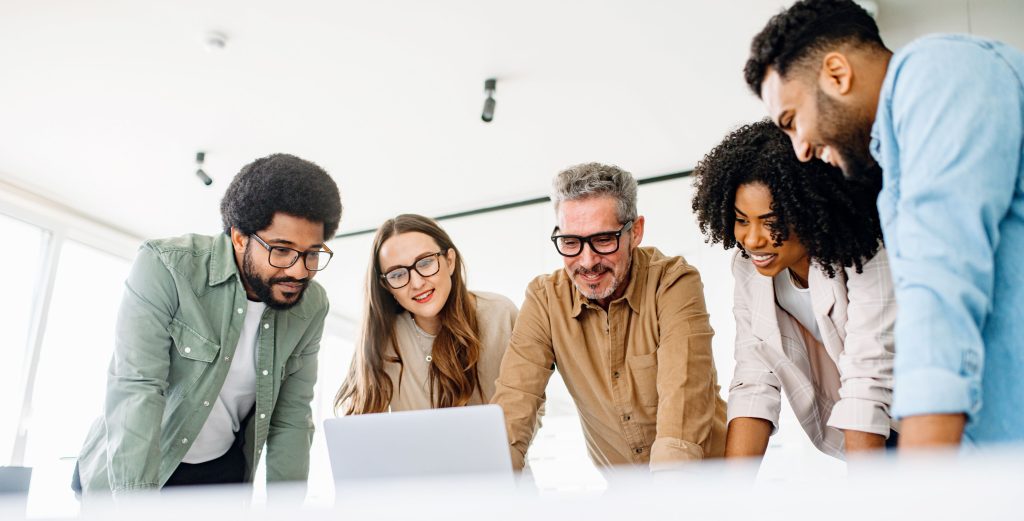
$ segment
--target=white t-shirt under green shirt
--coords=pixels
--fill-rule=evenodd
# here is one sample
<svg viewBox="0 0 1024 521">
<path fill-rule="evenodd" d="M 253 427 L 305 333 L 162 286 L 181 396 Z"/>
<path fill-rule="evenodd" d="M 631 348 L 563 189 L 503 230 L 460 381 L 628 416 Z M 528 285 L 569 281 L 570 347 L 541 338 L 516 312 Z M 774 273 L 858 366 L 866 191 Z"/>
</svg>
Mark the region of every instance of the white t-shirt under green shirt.
<svg viewBox="0 0 1024 521">
<path fill-rule="evenodd" d="M 266 305 L 262 302 L 248 301 L 244 323 L 225 382 L 216 400 L 210 403 L 211 410 L 208 418 L 183 460 L 184 463 L 195 464 L 213 460 L 225 454 L 235 441 L 235 434 L 240 428 L 241 423 L 255 405 L 257 376 L 256 371 L 256 347 L 260 332 L 260 324 Z"/>
</svg>

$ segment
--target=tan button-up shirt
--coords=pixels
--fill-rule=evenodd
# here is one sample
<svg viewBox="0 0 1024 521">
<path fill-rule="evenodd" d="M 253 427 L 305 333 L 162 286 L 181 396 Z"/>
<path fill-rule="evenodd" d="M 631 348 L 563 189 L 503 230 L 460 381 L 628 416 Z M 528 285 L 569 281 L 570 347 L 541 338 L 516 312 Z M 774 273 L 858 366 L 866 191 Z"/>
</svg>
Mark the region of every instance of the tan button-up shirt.
<svg viewBox="0 0 1024 521">
<path fill-rule="evenodd" d="M 654 471 L 677 462 L 724 455 L 726 407 L 719 393 L 711 346 L 712 334 L 699 273 L 681 257 L 667 257 L 655 248 L 634 248 L 630 281 L 622 297 L 610 303 L 607 311 L 583 296 L 563 270 L 536 278 L 529 287 L 501 367 L 493 403 L 501 405 L 505 413 L 514 467 L 522 469 L 526 452 L 535 433 L 537 412 L 543 402 L 546 385 L 555 368 L 559 371 L 577 406 L 590 456 L 598 466 L 649 463 Z"/>
</svg>

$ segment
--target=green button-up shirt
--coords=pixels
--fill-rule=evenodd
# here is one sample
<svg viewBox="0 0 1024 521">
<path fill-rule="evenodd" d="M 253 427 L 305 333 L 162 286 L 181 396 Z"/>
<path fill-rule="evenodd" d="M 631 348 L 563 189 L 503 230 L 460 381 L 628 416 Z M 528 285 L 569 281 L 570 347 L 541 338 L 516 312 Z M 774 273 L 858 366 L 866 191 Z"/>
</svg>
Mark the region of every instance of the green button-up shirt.
<svg viewBox="0 0 1024 521">
<path fill-rule="evenodd" d="M 142 246 L 128 278 L 118 317 L 103 414 L 93 425 L 80 455 L 79 466 L 84 492 L 121 492 L 162 487 L 178 466 L 203 427 L 225 381 L 245 319 L 247 299 L 228 236 L 185 235 L 181 237 L 150 241 Z M 266 308 L 261 320 L 256 350 L 257 387 L 255 409 L 245 428 L 246 479 L 251 480 L 265 445 L 267 449 L 268 480 L 305 480 L 308 474 L 310 446 L 314 429 L 311 407 L 317 371 L 317 354 L 329 303 L 325 290 L 311 281 L 298 305 L 282 312 Z"/>
</svg>

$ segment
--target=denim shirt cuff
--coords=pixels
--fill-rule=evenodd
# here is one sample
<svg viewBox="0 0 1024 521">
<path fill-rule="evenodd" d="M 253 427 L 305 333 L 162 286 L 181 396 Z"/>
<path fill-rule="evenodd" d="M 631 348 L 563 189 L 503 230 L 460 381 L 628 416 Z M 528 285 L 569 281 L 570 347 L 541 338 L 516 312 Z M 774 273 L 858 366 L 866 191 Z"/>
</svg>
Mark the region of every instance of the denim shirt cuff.
<svg viewBox="0 0 1024 521">
<path fill-rule="evenodd" d="M 899 418 L 918 415 L 933 414 L 965 413 L 975 415 L 981 407 L 980 379 L 965 377 L 957 372 L 942 368 L 928 367 L 898 373 L 893 404 L 893 416 Z"/>
</svg>

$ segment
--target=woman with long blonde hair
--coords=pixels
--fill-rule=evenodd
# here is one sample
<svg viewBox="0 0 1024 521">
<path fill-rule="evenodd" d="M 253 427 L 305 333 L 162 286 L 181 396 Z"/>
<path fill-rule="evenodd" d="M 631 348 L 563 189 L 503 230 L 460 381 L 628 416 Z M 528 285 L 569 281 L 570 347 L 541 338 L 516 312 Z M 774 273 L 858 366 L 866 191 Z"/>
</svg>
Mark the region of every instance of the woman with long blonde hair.
<svg viewBox="0 0 1024 521">
<path fill-rule="evenodd" d="M 337 393 L 335 410 L 346 415 L 461 406 L 488 403 L 495 390 L 495 380 L 516 319 L 517 309 L 509 299 L 495 294 L 469 291 L 466 286 L 464 266 L 459 252 L 446 232 L 433 220 L 419 215 L 403 214 L 387 221 L 376 231 L 367 275 L 362 337 L 357 347 L 346 379 Z"/>
</svg>

